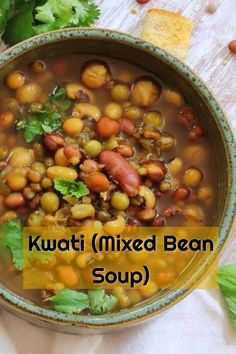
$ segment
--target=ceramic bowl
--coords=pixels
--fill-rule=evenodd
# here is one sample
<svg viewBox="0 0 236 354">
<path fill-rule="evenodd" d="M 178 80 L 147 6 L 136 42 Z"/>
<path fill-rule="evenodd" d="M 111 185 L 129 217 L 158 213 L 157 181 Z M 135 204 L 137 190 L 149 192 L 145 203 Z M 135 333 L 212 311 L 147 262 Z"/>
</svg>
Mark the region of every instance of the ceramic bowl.
<svg viewBox="0 0 236 354">
<path fill-rule="evenodd" d="M 217 202 L 214 206 L 215 210 L 214 226 L 219 226 L 219 251 L 221 251 L 232 229 L 235 214 L 236 186 L 236 150 L 234 136 L 225 115 L 219 105 L 206 86 L 189 67 L 164 51 L 148 43 L 125 34 L 107 30 L 93 29 L 69 29 L 41 35 L 23 42 L 5 51 L 0 57 L 0 72 L 1 76 L 22 62 L 33 60 L 39 57 L 46 57 L 57 54 L 85 54 L 104 55 L 130 62 L 152 72 L 161 79 L 180 90 L 197 111 L 205 123 L 214 151 L 216 162 L 216 173 L 218 177 L 218 193 Z M 189 293 L 202 279 L 210 268 L 213 261 L 212 257 L 208 257 L 197 268 L 195 273 L 187 280 L 184 289 L 180 289 L 165 291 L 134 307 L 115 313 L 100 316 L 70 315 L 60 313 L 50 310 L 41 308 L 11 292 L 7 288 L 0 284 L 0 304 L 15 314 L 36 324 L 64 332 L 75 333 L 93 332 L 97 333 L 128 326 L 142 321 L 158 314 L 177 302 Z"/>
</svg>

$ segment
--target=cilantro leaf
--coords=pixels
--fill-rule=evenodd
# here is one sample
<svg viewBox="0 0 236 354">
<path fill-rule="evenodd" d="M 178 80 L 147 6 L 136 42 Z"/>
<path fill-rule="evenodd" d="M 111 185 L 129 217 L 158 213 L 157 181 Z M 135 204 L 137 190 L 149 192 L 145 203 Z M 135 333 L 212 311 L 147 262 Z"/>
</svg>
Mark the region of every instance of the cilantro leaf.
<svg viewBox="0 0 236 354">
<path fill-rule="evenodd" d="M 1 230 L 1 246 L 9 248 L 12 254 L 13 260 L 14 266 L 15 264 L 16 269 L 20 271 L 23 270 L 23 235 L 22 228 L 21 224 L 19 220 L 13 220 L 3 225 L 3 226 Z"/>
<path fill-rule="evenodd" d="M 66 92 L 64 88 L 58 86 L 55 89 L 50 95 L 48 100 L 46 104 L 46 106 L 53 104 L 57 105 L 56 106 L 64 111 L 65 111 L 70 107 L 71 103 L 66 97 Z"/>
<path fill-rule="evenodd" d="M 12 45 L 31 37 L 36 34 L 33 28 L 34 17 L 33 19 L 33 11 L 35 6 L 35 2 L 34 1 L 30 3 L 25 3 L 20 6 L 18 11 L 16 13 L 7 23 L 7 24 L 3 37 L 4 41 L 8 44 Z"/>
<path fill-rule="evenodd" d="M 115 296 L 111 295 L 107 295 L 104 290 L 88 290 L 88 295 L 90 303 L 91 311 L 95 314 L 102 314 L 110 311 L 117 305 L 118 301 L 118 300 Z"/>
<path fill-rule="evenodd" d="M 231 319 L 234 326 L 236 329 L 236 265 L 232 265 L 228 264 L 221 267 L 221 268 L 218 275 L 218 280 L 220 288 L 225 300 L 228 307 Z"/>
<path fill-rule="evenodd" d="M 0 32 L 2 32 L 5 28 L 7 21 L 9 17 L 12 6 L 12 0 L 1 0 L 0 11 Z"/>
<path fill-rule="evenodd" d="M 46 299 L 46 301 L 51 301 L 54 309 L 57 311 L 69 314 L 76 314 L 80 313 L 83 309 L 89 308 L 89 300 L 87 294 L 73 290 L 69 289 L 65 289 L 60 291 L 55 295 L 51 297 Z"/>
<path fill-rule="evenodd" d="M 63 195 L 69 195 L 74 197 L 78 199 L 89 194 L 89 190 L 86 185 L 82 182 L 77 182 L 66 179 L 60 178 L 58 178 L 54 180 L 54 188 L 58 191 Z"/>
<path fill-rule="evenodd" d="M 40 22 L 34 28 L 35 32 L 38 34 L 48 31 L 69 27 L 78 26 L 88 26 L 92 25 L 99 16 L 100 12 L 99 8 L 95 5 L 93 1 L 81 0 L 48 0 L 45 4 L 41 6 L 37 6 L 35 10 L 36 12 L 35 19 Z"/>
<path fill-rule="evenodd" d="M 48 111 L 39 111 L 31 114 L 27 117 L 27 120 L 23 121 L 19 121 L 16 126 L 17 130 L 22 129 L 24 129 L 24 137 L 26 142 L 28 143 L 32 142 L 35 138 L 44 134 L 44 133 L 48 133 L 56 130 L 60 128 L 61 122 L 61 118 L 59 113 L 55 111 L 54 112 Z"/>
</svg>

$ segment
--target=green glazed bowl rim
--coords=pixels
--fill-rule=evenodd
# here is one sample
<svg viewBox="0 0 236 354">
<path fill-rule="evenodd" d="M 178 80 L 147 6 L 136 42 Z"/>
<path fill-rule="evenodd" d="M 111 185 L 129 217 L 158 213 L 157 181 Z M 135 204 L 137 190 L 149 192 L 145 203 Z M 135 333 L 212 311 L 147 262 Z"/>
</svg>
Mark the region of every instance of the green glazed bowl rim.
<svg viewBox="0 0 236 354">
<path fill-rule="evenodd" d="M 221 251 L 233 227 L 235 214 L 236 186 L 236 167 L 236 146 L 234 136 L 229 123 L 224 113 L 216 100 L 201 79 L 185 64 L 163 50 L 149 43 L 124 33 L 104 29 L 88 28 L 71 28 L 43 34 L 27 40 L 7 50 L 0 55 L 0 68 L 13 59 L 42 46 L 54 43 L 59 43 L 68 40 L 91 39 L 118 42 L 147 53 L 164 63 L 190 84 L 205 103 L 212 114 L 218 121 L 218 128 L 224 141 L 227 161 L 228 165 L 228 181 L 229 189 L 223 215 L 223 221 L 219 229 L 219 251 Z M 60 325 L 62 331 L 64 326 L 75 326 L 81 328 L 103 328 L 120 327 L 140 321 L 156 315 L 180 300 L 189 293 L 194 286 L 202 280 L 202 270 L 196 270 L 195 278 L 189 280 L 184 289 L 178 289 L 167 292 L 163 298 L 159 299 L 152 298 L 146 302 L 136 307 L 118 312 L 100 316 L 80 315 L 69 315 L 42 308 L 15 294 L 0 283 L 0 304 L 18 315 L 40 323 L 46 322 L 48 324 Z M 203 266 L 208 269 L 212 263 L 210 260 L 210 264 Z"/>
</svg>

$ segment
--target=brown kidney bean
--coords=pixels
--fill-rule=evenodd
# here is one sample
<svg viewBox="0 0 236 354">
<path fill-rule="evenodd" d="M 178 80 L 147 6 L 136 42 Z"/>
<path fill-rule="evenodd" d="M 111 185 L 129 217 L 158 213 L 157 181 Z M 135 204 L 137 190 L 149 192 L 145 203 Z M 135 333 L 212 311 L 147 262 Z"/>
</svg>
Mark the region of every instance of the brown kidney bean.
<svg viewBox="0 0 236 354">
<path fill-rule="evenodd" d="M 106 139 L 119 134 L 121 129 L 120 124 L 117 120 L 111 119 L 104 116 L 97 121 L 96 126 L 95 128 L 98 135 L 103 138 Z"/>
<path fill-rule="evenodd" d="M 177 188 L 172 195 L 172 199 L 176 202 L 182 201 L 187 199 L 188 198 L 190 194 L 190 190 L 187 188 L 183 186 L 181 186 Z"/>
<path fill-rule="evenodd" d="M 195 141 L 204 136 L 205 134 L 203 126 L 199 124 L 197 124 L 193 126 L 190 130 L 188 134 L 188 137 L 190 141 Z"/>
<path fill-rule="evenodd" d="M 97 193 L 108 191 L 110 187 L 110 183 L 106 176 L 102 173 L 98 172 L 93 172 L 89 174 L 81 174 L 81 179 L 83 179 L 90 191 Z"/>
<path fill-rule="evenodd" d="M 177 116 L 177 121 L 180 126 L 187 128 L 196 122 L 196 118 L 197 120 L 195 113 L 191 108 L 185 107 L 186 108 L 182 108 Z"/>
<path fill-rule="evenodd" d="M 145 4 L 149 2 L 151 0 L 136 0 L 138 3 L 142 5 L 143 4 Z"/>
<path fill-rule="evenodd" d="M 72 164 L 78 164 L 80 161 L 82 157 L 82 155 L 78 148 L 71 146 L 66 146 L 64 149 L 64 154 L 67 160 Z"/>
<path fill-rule="evenodd" d="M 149 160 L 150 161 L 146 161 L 143 165 L 143 167 L 145 167 L 147 171 L 147 176 L 151 181 L 156 182 L 160 182 L 164 180 L 166 172 L 167 172 L 165 164 L 161 161 L 159 160 L 155 161 Z"/>
<path fill-rule="evenodd" d="M 111 175 L 113 179 L 117 180 L 122 191 L 126 193 L 129 196 L 134 196 L 138 193 L 138 189 L 141 183 L 140 177 L 134 168 L 130 165 L 128 161 L 117 153 L 112 151 L 105 151 L 100 154 L 99 159 L 102 164 L 104 164 L 105 168 Z"/>
<path fill-rule="evenodd" d="M 175 206 L 176 207 L 171 207 L 164 210 L 163 213 L 162 213 L 165 218 L 174 217 L 172 216 L 180 215 L 182 213 L 182 209 Z"/>
<path fill-rule="evenodd" d="M 7 208 L 14 209 L 23 206 L 25 204 L 25 200 L 22 194 L 20 193 L 12 193 L 5 198 L 4 202 Z"/>
<path fill-rule="evenodd" d="M 155 217 L 156 215 L 156 211 L 153 209 L 144 209 L 139 212 L 137 216 L 139 217 L 137 218 L 143 222 L 148 222 L 152 221 Z"/>
<path fill-rule="evenodd" d="M 134 123 L 129 119 L 123 118 L 122 118 L 120 122 L 121 122 L 121 128 L 125 134 L 130 136 L 134 133 L 135 129 Z"/>
<path fill-rule="evenodd" d="M 154 220 L 152 224 L 153 227 L 160 227 L 164 226 L 165 220 L 163 216 L 159 215 L 157 215 Z"/>
<path fill-rule="evenodd" d="M 122 156 L 126 158 L 132 157 L 134 153 L 133 149 L 128 145 L 122 144 L 120 146 L 115 149 L 115 151 L 121 155 Z"/>
<path fill-rule="evenodd" d="M 46 134 L 43 139 L 44 146 L 49 150 L 53 152 L 54 152 L 59 149 L 59 148 L 64 146 L 65 144 L 63 136 L 57 133 L 48 133 L 50 134 Z"/>
</svg>

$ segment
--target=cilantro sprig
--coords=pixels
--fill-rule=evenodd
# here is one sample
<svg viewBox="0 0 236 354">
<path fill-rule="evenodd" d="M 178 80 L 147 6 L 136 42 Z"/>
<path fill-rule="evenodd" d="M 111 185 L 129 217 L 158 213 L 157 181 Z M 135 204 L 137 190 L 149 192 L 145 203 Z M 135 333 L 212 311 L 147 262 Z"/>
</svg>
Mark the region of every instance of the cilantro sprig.
<svg viewBox="0 0 236 354">
<path fill-rule="evenodd" d="M 100 17 L 100 11 L 99 9 L 93 0 L 1 0 L 0 11 L 0 31 L 3 31 L 5 27 L 5 32 L 3 37 L 6 43 L 12 45 L 23 40 L 42 33 L 70 27 L 90 26 Z"/>
<path fill-rule="evenodd" d="M 24 130 L 24 137 L 26 142 L 28 143 L 32 142 L 35 138 L 42 136 L 43 134 L 52 132 L 60 128 L 61 124 L 61 117 L 59 113 L 55 111 L 54 112 L 48 111 L 37 111 L 39 112 L 34 112 L 29 114 L 26 119 L 21 121 L 17 122 L 16 126 L 17 130 Z"/>
<path fill-rule="evenodd" d="M 220 269 L 218 276 L 218 282 L 226 303 L 228 307 L 230 316 L 233 324 L 236 330 L 236 265 L 232 264 L 227 264 L 223 266 Z"/>
<path fill-rule="evenodd" d="M 89 194 L 89 190 L 86 185 L 82 182 L 77 182 L 66 179 L 60 178 L 58 178 L 54 180 L 54 188 L 58 191 L 63 195 L 65 196 L 69 195 L 78 199 Z"/>
<path fill-rule="evenodd" d="M 115 296 L 111 295 L 107 295 L 104 290 L 89 290 L 88 294 L 74 290 L 70 289 L 63 289 L 53 296 L 46 299 L 46 300 L 51 302 L 54 309 L 59 312 L 70 314 L 76 314 L 80 313 L 83 309 L 90 309 L 92 313 L 97 314 L 102 314 L 110 311 L 118 304 L 118 300 Z"/>
</svg>

